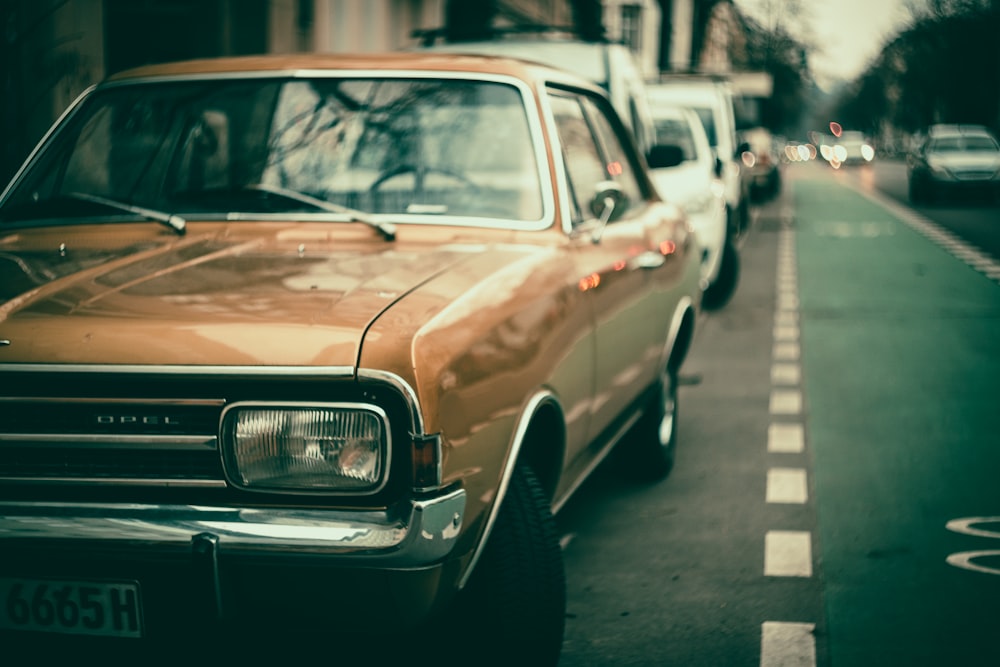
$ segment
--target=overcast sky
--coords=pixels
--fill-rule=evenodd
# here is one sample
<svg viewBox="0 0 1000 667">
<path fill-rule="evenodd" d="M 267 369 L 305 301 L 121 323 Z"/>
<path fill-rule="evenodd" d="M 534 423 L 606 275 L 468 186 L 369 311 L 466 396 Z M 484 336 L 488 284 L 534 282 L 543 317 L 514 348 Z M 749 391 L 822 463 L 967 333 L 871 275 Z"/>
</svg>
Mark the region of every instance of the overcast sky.
<svg viewBox="0 0 1000 667">
<path fill-rule="evenodd" d="M 770 13 L 771 17 L 777 16 L 790 31 L 803 26 L 812 34 L 799 40 L 816 48 L 809 59 L 816 81 L 826 89 L 838 79 L 851 80 L 858 76 L 881 50 L 886 38 L 897 33 L 911 16 L 906 7 L 907 0 L 799 0 L 802 16 L 790 19 L 780 8 L 787 6 L 788 0 L 734 0 L 739 8 L 764 23 Z"/>
</svg>

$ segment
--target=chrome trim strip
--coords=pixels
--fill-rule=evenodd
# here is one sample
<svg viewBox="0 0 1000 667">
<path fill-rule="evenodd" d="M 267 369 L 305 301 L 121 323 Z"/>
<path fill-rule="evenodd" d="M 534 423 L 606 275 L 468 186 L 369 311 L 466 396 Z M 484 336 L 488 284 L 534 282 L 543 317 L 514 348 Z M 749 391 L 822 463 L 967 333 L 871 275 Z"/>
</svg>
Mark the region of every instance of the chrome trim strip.
<svg viewBox="0 0 1000 667">
<path fill-rule="evenodd" d="M 193 537 L 205 533 L 217 536 L 220 553 L 225 558 L 277 555 L 337 556 L 345 565 L 390 567 L 421 567 L 439 562 L 453 550 L 464 519 L 466 492 L 460 488 L 430 499 L 410 501 L 398 511 L 211 507 L 183 505 L 135 505 L 0 502 L 0 553 L 15 545 L 45 552 L 54 543 L 75 543 L 76 547 L 95 546 L 107 550 L 117 548 L 141 548 L 145 554 L 167 551 L 190 551 Z"/>
<path fill-rule="evenodd" d="M 557 513 L 589 477 L 596 468 L 602 463 L 615 447 L 636 423 L 641 417 L 641 411 L 635 411 L 622 425 L 609 440 L 594 459 L 592 459 L 582 474 L 577 477 L 575 483 L 567 490 L 563 496 L 555 501 L 552 509 L 553 515 Z"/>
<path fill-rule="evenodd" d="M 457 584 L 460 590 L 465 587 L 481 556 L 488 542 L 498 514 L 506 495 L 512 475 L 515 469 L 523 442 L 532 418 L 538 410 L 541 405 L 551 401 L 558 405 L 558 401 L 553 393 L 547 390 L 541 390 L 530 398 L 523 409 L 512 439 L 510 451 L 506 458 L 506 465 L 493 503 L 488 512 L 482 537 L 478 542 L 469 563 Z"/>
<path fill-rule="evenodd" d="M 0 396 L 0 403 L 10 402 L 17 403 L 49 403 L 63 405 L 68 403 L 75 404 L 102 404 L 146 406 L 153 405 L 221 407 L 226 404 L 224 399 L 194 399 L 160 398 L 141 399 L 131 398 L 96 398 L 67 396 L 63 397 L 42 397 L 26 396 L 10 397 Z M 0 364 L 0 370 L 4 370 L 4 364 Z M 162 368 L 157 366 L 152 368 Z"/>
<path fill-rule="evenodd" d="M 71 364 L 25 363 L 0 363 L 0 373 L 92 373 L 104 375 L 115 373 L 130 375 L 164 375 L 223 376 L 227 377 L 242 376 L 251 376 L 272 377 L 276 376 L 344 378 L 354 376 L 353 366 L 321 366 L 313 367 L 291 366 L 226 366 L 204 365 L 161 365 Z"/>
<path fill-rule="evenodd" d="M 416 392 L 410 384 L 400 376 L 390 372 L 372 369 L 358 368 L 357 373 L 357 379 L 371 381 L 389 385 L 401 394 L 408 405 L 411 415 L 411 434 L 418 436 L 426 435 L 420 403 Z"/>
<path fill-rule="evenodd" d="M 57 434 L 34 434 L 0 433 L 0 448 L 14 447 L 20 444 L 29 444 L 34 447 L 64 447 L 68 445 L 79 445 L 81 449 L 108 449 L 131 448 L 137 445 L 143 445 L 143 451 L 216 451 L 218 447 L 218 439 L 214 436 L 195 435 L 191 436 L 141 435 Z"/>
<path fill-rule="evenodd" d="M 47 477 L 8 477 L 0 476 L 0 481 L 6 484 L 35 485 L 39 484 L 69 486 L 99 486 L 104 488 L 121 487 L 145 487 L 217 489 L 223 489 L 228 488 L 227 482 L 219 479 L 161 478 L 127 478 Z"/>
</svg>

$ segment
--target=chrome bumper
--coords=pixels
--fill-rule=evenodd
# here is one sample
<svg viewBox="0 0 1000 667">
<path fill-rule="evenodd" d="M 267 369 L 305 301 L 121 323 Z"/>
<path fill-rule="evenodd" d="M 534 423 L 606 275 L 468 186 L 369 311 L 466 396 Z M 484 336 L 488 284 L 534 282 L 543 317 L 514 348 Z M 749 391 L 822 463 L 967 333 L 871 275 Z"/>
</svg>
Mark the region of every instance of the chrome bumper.
<svg viewBox="0 0 1000 667">
<path fill-rule="evenodd" d="M 7 547 L 42 551 L 51 546 L 95 547 L 114 550 L 140 547 L 165 552 L 191 552 L 192 546 L 210 539 L 218 555 L 228 557 L 282 555 L 336 556 L 337 562 L 350 566 L 390 568 L 414 568 L 437 563 L 452 551 L 463 521 L 467 495 L 462 489 L 429 499 L 409 501 L 403 508 L 380 511 L 307 510 L 274 508 L 256 509 L 176 505 L 27 503 L 0 502 L 0 553 Z"/>
</svg>

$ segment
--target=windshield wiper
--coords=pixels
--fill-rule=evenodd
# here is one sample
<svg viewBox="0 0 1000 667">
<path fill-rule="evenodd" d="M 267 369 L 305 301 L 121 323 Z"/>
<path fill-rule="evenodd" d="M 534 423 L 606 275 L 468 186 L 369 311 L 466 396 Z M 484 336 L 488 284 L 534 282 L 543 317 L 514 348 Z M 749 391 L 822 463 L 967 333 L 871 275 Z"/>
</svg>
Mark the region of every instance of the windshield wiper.
<svg viewBox="0 0 1000 667">
<path fill-rule="evenodd" d="M 376 220 L 364 212 L 321 199 L 311 195 L 294 190 L 262 184 L 253 184 L 245 186 L 248 190 L 255 190 L 279 196 L 315 207 L 322 210 L 348 215 L 350 222 L 359 222 L 367 225 L 378 231 L 386 241 L 394 241 L 396 236 L 396 230 L 394 225 Z"/>
<path fill-rule="evenodd" d="M 186 233 L 186 221 L 180 216 L 142 207 L 95 195 L 78 192 L 72 192 L 64 195 L 71 198 L 87 201 L 103 205 L 140 216 L 153 221 L 160 222 L 182 236 Z"/>
</svg>

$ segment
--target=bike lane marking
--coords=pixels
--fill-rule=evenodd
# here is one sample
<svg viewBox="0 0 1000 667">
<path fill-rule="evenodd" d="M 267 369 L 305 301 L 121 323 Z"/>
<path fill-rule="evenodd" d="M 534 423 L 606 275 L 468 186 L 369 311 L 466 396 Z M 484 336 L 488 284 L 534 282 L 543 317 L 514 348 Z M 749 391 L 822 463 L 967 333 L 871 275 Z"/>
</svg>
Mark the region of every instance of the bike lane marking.
<svg viewBox="0 0 1000 667">
<path fill-rule="evenodd" d="M 995 488 L 1000 459 L 994 428 L 1000 385 L 1000 292 L 988 273 L 967 271 L 955 258 L 983 265 L 981 256 L 945 248 L 881 202 L 822 177 L 806 177 L 794 183 L 800 279 L 803 390 L 809 405 L 807 433 L 818 522 L 816 541 L 822 577 L 832 665 L 957 664 L 995 656 L 995 623 L 1000 577 L 984 575 L 994 550 L 966 549 L 969 537 L 942 529 L 953 517 L 996 512 L 1000 504 Z"/>
<path fill-rule="evenodd" d="M 767 453 L 781 456 L 782 464 L 801 461 L 805 448 L 802 414 L 803 408 L 799 315 L 798 280 L 792 216 L 788 214 L 779 233 L 776 284 L 777 291 L 772 339 L 771 391 L 769 403 L 770 421 L 767 438 Z M 768 620 L 761 624 L 760 667 L 816 667 L 815 624 L 810 623 Z M 811 531 L 772 529 L 764 534 L 764 576 L 769 577 L 786 577 L 809 578 L 813 576 L 812 535 Z M 808 475 L 805 468 L 786 465 L 772 465 L 766 472 L 765 503 L 803 505 L 808 501 Z"/>
</svg>

